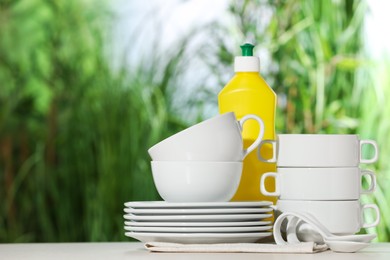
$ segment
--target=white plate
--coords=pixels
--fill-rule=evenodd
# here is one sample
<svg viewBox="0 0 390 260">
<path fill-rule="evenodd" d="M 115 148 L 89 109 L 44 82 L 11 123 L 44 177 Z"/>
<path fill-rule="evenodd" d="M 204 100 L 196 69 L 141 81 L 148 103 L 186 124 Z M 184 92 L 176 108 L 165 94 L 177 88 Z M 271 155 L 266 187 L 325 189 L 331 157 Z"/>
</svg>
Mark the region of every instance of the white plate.
<svg viewBox="0 0 390 260">
<path fill-rule="evenodd" d="M 146 201 L 142 202 L 127 202 L 124 204 L 126 207 L 137 208 L 225 208 L 256 207 L 268 207 L 272 205 L 272 201 L 266 201 L 244 202 L 208 202 L 200 203 L 202 202 L 196 203 L 171 203 L 163 201 Z"/>
<path fill-rule="evenodd" d="M 268 206 L 264 208 L 219 208 L 197 209 L 198 208 L 182 209 L 173 208 L 167 209 L 144 209 L 128 208 L 124 208 L 125 213 L 132 213 L 136 215 L 154 215 L 158 214 L 169 215 L 177 215 L 200 214 L 234 214 L 257 213 L 262 213 L 271 212 L 274 210 Z"/>
<path fill-rule="evenodd" d="M 240 214 L 218 215 L 165 215 L 147 216 L 127 214 L 123 217 L 128 220 L 143 221 L 180 221 L 184 222 L 189 221 L 239 221 L 254 220 L 258 220 L 271 217 L 273 214 Z"/>
<path fill-rule="evenodd" d="M 259 226 L 268 225 L 272 223 L 272 221 L 245 221 L 239 222 L 241 221 L 235 222 L 144 222 L 128 221 L 124 221 L 125 225 L 130 226 L 137 226 L 152 227 L 150 226 L 159 227 L 219 227 L 228 227 L 249 226 Z"/>
<path fill-rule="evenodd" d="M 243 233 L 179 233 L 160 233 L 126 232 L 125 235 L 136 239 L 144 243 L 151 242 L 161 242 L 184 243 L 190 244 L 193 243 L 199 243 L 203 244 L 210 243 L 250 243 L 255 242 L 260 239 L 266 237 L 271 236 L 272 232 Z"/>
<path fill-rule="evenodd" d="M 272 226 L 260 226 L 238 227 L 141 227 L 129 226 L 125 226 L 124 229 L 128 231 L 141 232 L 154 232 L 161 233 L 159 232 L 178 233 L 229 233 L 238 232 L 242 233 L 249 232 L 270 231 L 272 228 Z"/>
</svg>

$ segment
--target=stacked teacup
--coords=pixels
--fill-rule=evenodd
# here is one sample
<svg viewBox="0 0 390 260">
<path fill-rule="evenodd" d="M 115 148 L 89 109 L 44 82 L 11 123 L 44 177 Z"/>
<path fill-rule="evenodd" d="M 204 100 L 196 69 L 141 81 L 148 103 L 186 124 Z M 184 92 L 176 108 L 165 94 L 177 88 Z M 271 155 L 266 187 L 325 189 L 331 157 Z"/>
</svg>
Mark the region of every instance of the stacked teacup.
<svg viewBox="0 0 390 260">
<path fill-rule="evenodd" d="M 273 158 L 267 160 L 258 155 L 261 161 L 273 163 L 277 161 L 277 173 L 265 173 L 261 179 L 261 192 L 265 195 L 279 197 L 276 214 L 286 212 L 309 213 L 319 221 L 332 233 L 338 235 L 348 235 L 357 233 L 362 228 L 375 227 L 379 222 L 380 216 L 378 207 L 374 204 L 361 205 L 360 198 L 361 194 L 372 193 L 377 185 L 375 175 L 372 171 L 360 169 L 359 164 L 365 164 L 374 163 L 378 157 L 378 148 L 375 141 L 367 140 L 359 140 L 358 135 L 292 134 L 279 134 L 277 140 L 263 140 L 259 148 L 267 142 L 273 145 L 274 154 Z M 321 240 L 319 236 L 308 225 L 302 224 L 298 230 L 298 234 L 302 240 L 311 241 Z M 362 147 L 366 145 L 373 147 L 375 155 L 371 158 L 362 158 Z M 275 178 L 275 191 L 269 191 L 264 184 L 267 178 Z M 370 210 L 375 212 L 374 222 L 366 223 L 364 215 Z M 364 176 L 368 177 L 369 188 L 363 189 L 362 180 Z"/>
<path fill-rule="evenodd" d="M 264 134 L 264 124 L 262 120 L 255 115 L 247 115 L 237 122 L 234 112 L 231 112 L 216 116 L 186 129 L 160 142 L 149 149 L 148 151 L 152 159 L 152 173 L 157 190 L 163 199 L 168 202 L 227 202 L 234 196 L 239 184 L 242 172 L 242 162 L 244 158 L 260 144 Z M 260 132 L 256 140 L 246 149 L 243 148 L 242 130 L 244 122 L 251 119 L 256 121 L 260 126 Z"/>
</svg>

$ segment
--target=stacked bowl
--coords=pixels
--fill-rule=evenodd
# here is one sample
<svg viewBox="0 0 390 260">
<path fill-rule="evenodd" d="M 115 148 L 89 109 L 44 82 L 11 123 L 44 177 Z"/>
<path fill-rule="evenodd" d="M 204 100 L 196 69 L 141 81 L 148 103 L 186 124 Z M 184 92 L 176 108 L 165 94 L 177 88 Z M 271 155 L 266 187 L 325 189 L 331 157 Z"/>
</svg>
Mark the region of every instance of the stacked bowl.
<svg viewBox="0 0 390 260">
<path fill-rule="evenodd" d="M 274 155 L 272 159 L 264 159 L 258 154 L 260 161 L 273 163 L 277 161 L 277 173 L 266 173 L 262 176 L 260 186 L 261 192 L 265 195 L 279 197 L 276 207 L 276 215 L 287 212 L 309 213 L 319 221 L 335 235 L 348 235 L 358 233 L 360 229 L 376 226 L 380 219 L 379 208 L 374 204 L 361 205 L 360 198 L 361 194 L 372 193 L 377 185 L 375 175 L 372 171 L 359 169 L 359 163 L 374 163 L 378 157 L 378 148 L 375 141 L 367 140 L 359 140 L 358 135 L 340 135 L 280 134 L 277 141 L 271 140 L 263 140 L 259 147 L 268 142 L 273 145 Z M 320 236 L 307 225 L 303 224 L 298 227 L 297 233 L 303 241 L 316 241 L 321 240 Z M 361 148 L 366 145 L 374 147 L 374 157 L 367 159 L 363 158 Z M 267 178 L 275 178 L 275 191 L 268 191 L 264 185 Z M 374 221 L 367 223 L 364 216 L 371 209 L 375 214 Z M 362 183 L 364 176 L 368 177 L 369 188 L 363 189 Z"/>
<path fill-rule="evenodd" d="M 168 202 L 225 202 L 230 200 L 235 193 L 238 187 L 242 173 L 242 162 L 245 157 L 259 145 L 264 134 L 264 123 L 260 118 L 254 115 L 246 115 L 238 122 L 234 113 L 231 112 L 216 116 L 186 129 L 160 142 L 149 149 L 148 151 L 152 159 L 152 171 L 155 184 L 158 191 L 162 198 Z M 261 130 L 258 137 L 247 149 L 243 149 L 242 128 L 245 122 L 250 119 L 255 120 L 260 126 Z"/>
</svg>

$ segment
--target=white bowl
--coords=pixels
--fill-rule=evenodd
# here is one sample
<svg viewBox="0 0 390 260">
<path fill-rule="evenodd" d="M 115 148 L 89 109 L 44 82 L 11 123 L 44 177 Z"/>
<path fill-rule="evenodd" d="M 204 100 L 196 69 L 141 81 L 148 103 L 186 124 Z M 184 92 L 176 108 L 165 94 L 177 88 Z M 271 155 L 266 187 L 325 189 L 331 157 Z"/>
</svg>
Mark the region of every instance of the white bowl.
<svg viewBox="0 0 390 260">
<path fill-rule="evenodd" d="M 168 202 L 227 202 L 234 196 L 239 184 L 242 172 L 242 162 L 204 162 L 182 161 L 152 161 L 151 163 L 154 182 L 161 197 Z"/>
<path fill-rule="evenodd" d="M 190 127 L 167 138 L 156 144 L 148 150 L 148 152 L 153 161 L 197 161 L 234 162 L 242 161 L 248 153 L 257 148 L 264 134 L 264 124 L 262 120 L 255 115 L 246 115 L 238 122 L 233 112 L 229 112 L 209 119 Z M 260 130 L 259 135 L 255 141 L 245 150 L 243 146 L 242 132 L 241 134 L 243 124 L 250 119 L 255 120 L 260 126 Z"/>
</svg>

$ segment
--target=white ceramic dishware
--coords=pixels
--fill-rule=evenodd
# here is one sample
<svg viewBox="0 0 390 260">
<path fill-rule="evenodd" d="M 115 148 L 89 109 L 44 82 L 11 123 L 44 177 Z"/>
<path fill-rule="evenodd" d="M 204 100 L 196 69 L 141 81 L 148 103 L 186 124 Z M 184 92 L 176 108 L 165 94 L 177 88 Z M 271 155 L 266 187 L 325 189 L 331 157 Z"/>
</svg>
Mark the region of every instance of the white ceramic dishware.
<svg viewBox="0 0 390 260">
<path fill-rule="evenodd" d="M 371 140 L 359 140 L 358 135 L 328 134 L 279 134 L 277 140 L 264 140 L 260 143 L 258 151 L 258 157 L 260 161 L 271 163 L 277 162 L 278 168 L 285 167 L 357 167 L 360 163 L 367 164 L 376 162 L 378 158 L 378 147 L 376 142 Z M 273 147 L 273 158 L 263 158 L 260 153 L 261 147 L 265 144 L 271 144 Z M 372 158 L 363 158 L 362 153 L 362 149 L 365 145 L 373 147 L 374 151 Z"/>
<path fill-rule="evenodd" d="M 155 145 L 148 150 L 149 154 L 154 161 L 227 161 L 232 162 L 237 161 L 241 161 L 252 151 L 258 146 L 264 135 L 264 123 L 257 115 L 246 115 L 238 122 L 233 112 L 229 112 L 212 118 L 190 127 L 176 134 L 171 136 Z M 243 148 L 242 130 L 244 123 L 248 120 L 255 120 L 260 126 L 260 131 L 256 140 L 246 149 Z"/>
<path fill-rule="evenodd" d="M 358 235 L 340 236 L 334 235 L 314 217 L 308 213 L 284 212 L 275 222 L 274 231 L 273 231 L 275 240 L 278 245 L 293 244 L 302 242 L 298 238 L 296 232 L 298 222 L 303 221 L 307 224 L 314 230 L 319 233 L 321 237 L 321 241 L 311 241 L 318 243 L 325 243 L 332 251 L 337 252 L 342 252 L 346 253 L 355 252 L 369 245 L 369 243 L 376 235 Z M 287 243 L 283 238 L 281 234 L 281 227 L 284 220 L 288 220 L 287 229 Z"/>
<path fill-rule="evenodd" d="M 155 227 L 230 227 L 253 226 L 264 226 L 269 225 L 273 222 L 271 221 L 243 221 L 227 222 L 223 221 L 219 222 L 205 222 L 207 221 L 201 222 L 177 222 L 173 221 L 169 222 L 144 222 L 130 221 L 126 221 L 123 223 L 127 226 L 132 226 Z"/>
<path fill-rule="evenodd" d="M 231 214 L 197 215 L 154 215 L 148 216 L 129 214 L 125 214 L 124 219 L 128 220 L 137 221 L 142 222 L 140 221 L 159 222 L 165 221 L 186 222 L 190 221 L 193 222 L 213 222 L 211 221 L 226 222 L 256 220 L 261 220 L 266 218 L 270 218 L 273 214 Z"/>
<path fill-rule="evenodd" d="M 159 209 L 189 209 L 193 208 L 198 209 L 203 209 L 232 208 L 251 208 L 270 207 L 273 203 L 270 201 L 248 201 L 226 202 L 197 202 L 185 203 L 187 202 L 181 203 L 172 203 L 164 201 L 132 201 L 124 203 L 125 207 L 137 209 L 146 209 L 150 208 Z"/>
<path fill-rule="evenodd" d="M 344 167 L 342 168 L 278 168 L 277 173 L 271 172 L 263 174 L 261 178 L 260 185 L 261 193 L 267 196 L 279 196 L 280 199 L 287 200 L 355 200 L 359 199 L 361 194 L 368 194 L 374 192 L 376 185 L 376 178 L 374 172 L 367 170 L 362 170 L 357 167 Z M 275 178 L 275 191 L 268 191 L 265 185 L 267 178 Z M 368 176 L 370 185 L 367 189 L 363 189 L 362 184 L 362 180 L 363 176 Z"/>
<path fill-rule="evenodd" d="M 193 209 L 195 208 L 185 209 L 143 209 L 125 208 L 124 211 L 126 213 L 131 213 L 137 215 L 171 215 L 206 214 L 235 214 L 258 213 L 265 213 L 274 211 L 271 207 L 266 208 L 232 208 L 200 209 Z"/>
<path fill-rule="evenodd" d="M 238 233 L 178 233 L 138 232 L 126 232 L 125 235 L 136 239 L 144 243 L 151 242 L 169 242 L 173 243 L 196 244 L 226 243 L 252 243 L 257 241 L 263 238 L 271 236 L 273 232 L 260 232 Z"/>
<path fill-rule="evenodd" d="M 251 232 L 270 231 L 272 228 L 272 226 L 258 226 L 236 227 L 148 227 L 126 226 L 123 228 L 127 231 L 142 232 L 156 232 L 179 233 L 232 233 L 239 232 L 243 233 L 247 232 Z"/>
<path fill-rule="evenodd" d="M 357 233 L 362 228 L 366 228 L 373 227 L 379 224 L 380 218 L 379 208 L 374 204 L 367 204 L 361 205 L 360 200 L 338 201 L 314 201 L 292 200 L 278 200 L 276 207 L 276 215 L 278 216 L 284 212 L 288 212 L 309 213 L 315 217 L 320 222 L 332 233 L 338 235 L 349 235 Z M 370 209 L 375 212 L 374 221 L 370 223 L 365 222 L 363 215 Z M 299 230 L 299 232 L 305 233 L 305 230 L 312 233 L 313 232 L 310 228 L 303 224 Z"/>
<path fill-rule="evenodd" d="M 341 241 L 327 240 L 326 243 L 332 251 L 340 253 L 353 253 L 365 248 L 369 246 L 371 244 L 369 243 L 362 242 L 348 241 Z"/>
<path fill-rule="evenodd" d="M 307 223 L 314 230 L 321 236 L 321 240 L 303 240 L 306 241 L 310 241 L 318 243 L 321 243 L 325 241 L 347 241 L 367 243 L 376 238 L 376 234 L 366 234 L 344 235 L 337 235 L 333 234 L 319 221 L 311 214 L 306 212 L 302 213 L 294 212 L 285 212 L 279 216 L 277 221 L 275 221 L 275 228 L 281 229 L 281 224 L 285 219 L 288 220 L 286 233 L 287 241 L 292 242 L 298 242 L 302 241 L 298 237 L 297 232 L 297 228 L 301 222 Z"/>
<path fill-rule="evenodd" d="M 238 187 L 242 172 L 242 162 L 206 162 L 178 161 L 152 161 L 151 163 L 154 182 L 158 192 L 163 199 L 168 202 L 227 202 L 233 197 Z"/>
</svg>

